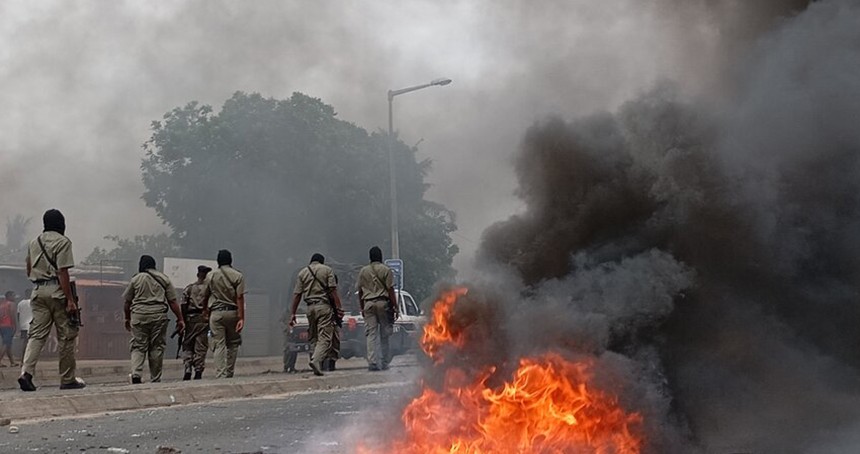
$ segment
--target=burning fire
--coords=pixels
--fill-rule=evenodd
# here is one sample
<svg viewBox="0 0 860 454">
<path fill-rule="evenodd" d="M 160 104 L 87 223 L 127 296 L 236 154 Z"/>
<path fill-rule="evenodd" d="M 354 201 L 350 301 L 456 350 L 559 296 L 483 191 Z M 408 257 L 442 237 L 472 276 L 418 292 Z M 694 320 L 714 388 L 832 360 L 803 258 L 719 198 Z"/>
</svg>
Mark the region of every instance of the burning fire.
<svg viewBox="0 0 860 454">
<path fill-rule="evenodd" d="M 462 286 L 454 289 L 443 292 L 433 306 L 431 319 L 424 327 L 424 332 L 420 343 L 422 348 L 427 355 L 435 360 L 441 358 L 438 354 L 440 350 L 444 345 L 449 344 L 459 347 L 464 341 L 462 334 L 451 330 L 448 323 L 454 305 L 460 297 L 467 294 L 468 290 Z"/>
<path fill-rule="evenodd" d="M 641 415 L 623 410 L 615 397 L 591 386 L 593 366 L 590 361 L 571 362 L 555 352 L 521 359 L 512 376 L 499 385 L 490 384 L 497 370 L 491 367 L 472 377 L 463 369 L 449 366 L 441 391 L 425 386 L 422 393 L 405 408 L 402 415 L 404 435 L 387 447 L 387 452 L 432 454 L 453 453 L 570 453 L 637 454 L 642 448 Z M 439 365 L 445 344 L 463 348 L 465 337 L 448 322 L 458 299 L 467 293 L 461 288 L 443 293 L 433 308 L 431 321 L 426 325 L 421 343 L 423 349 Z M 380 452 L 367 450 L 361 452 Z"/>
</svg>

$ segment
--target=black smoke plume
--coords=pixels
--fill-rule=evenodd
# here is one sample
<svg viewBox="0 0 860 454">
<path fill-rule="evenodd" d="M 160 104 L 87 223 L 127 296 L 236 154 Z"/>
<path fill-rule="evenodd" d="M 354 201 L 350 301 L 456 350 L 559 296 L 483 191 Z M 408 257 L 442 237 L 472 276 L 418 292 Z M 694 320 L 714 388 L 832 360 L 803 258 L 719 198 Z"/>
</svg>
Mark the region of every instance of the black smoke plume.
<svg viewBox="0 0 860 454">
<path fill-rule="evenodd" d="M 529 129 L 515 163 L 524 212 L 485 230 L 479 257 L 487 276 L 469 285 L 471 292 L 454 307 L 451 327 L 471 335 L 456 360 L 427 369 L 425 383 L 440 388 L 445 369 L 479 371 L 490 365 L 509 370 L 520 357 L 551 351 L 597 358 L 603 384 L 615 387 L 626 404 L 644 414 L 649 452 L 856 452 L 860 442 L 860 372 L 860 331 L 855 328 L 860 318 L 860 127 L 860 4 L 834 1 L 814 4 L 796 18 L 765 21 L 770 30 L 747 42 L 748 52 L 736 60 L 732 95 L 718 101 L 690 98 L 668 81 L 611 112 L 570 121 L 550 117 Z"/>
<path fill-rule="evenodd" d="M 856 452 L 860 414 L 859 331 L 860 241 L 860 61 L 860 5 L 835 1 L 816 4 L 794 19 L 785 21 L 759 40 L 738 82 L 737 95 L 717 107 L 687 99 L 668 83 L 622 106 L 617 112 L 566 122 L 553 117 L 530 128 L 516 162 L 520 197 L 526 202 L 526 211 L 485 231 L 480 257 L 490 267 L 507 267 L 523 283 L 530 311 L 541 313 L 539 330 L 526 328 L 529 316 L 516 315 L 515 338 L 532 349 L 562 349 L 618 354 L 654 374 L 646 378 L 663 382 L 649 408 L 664 408 L 672 430 L 662 427 L 652 435 L 653 452 L 701 448 L 707 452 Z M 548 307 L 560 311 L 547 320 Z"/>
</svg>

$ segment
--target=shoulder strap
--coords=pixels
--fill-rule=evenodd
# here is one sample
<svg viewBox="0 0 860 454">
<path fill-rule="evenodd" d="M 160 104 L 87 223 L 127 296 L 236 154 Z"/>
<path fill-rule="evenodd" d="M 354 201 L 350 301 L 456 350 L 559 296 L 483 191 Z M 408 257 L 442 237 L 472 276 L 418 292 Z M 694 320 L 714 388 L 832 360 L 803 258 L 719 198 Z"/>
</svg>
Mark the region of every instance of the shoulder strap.
<svg viewBox="0 0 860 454">
<path fill-rule="evenodd" d="M 222 274 L 227 282 L 228 282 L 237 294 L 238 291 L 238 281 L 235 283 L 231 281 L 227 275 L 227 273 L 222 270 Z M 238 297 L 238 293 L 236 296 Z"/>
<path fill-rule="evenodd" d="M 151 273 L 148 270 L 143 272 L 147 274 L 151 277 L 162 287 L 165 293 L 165 302 L 167 302 L 168 298 L 168 288 L 166 284 L 165 284 L 153 274 Z"/>
<path fill-rule="evenodd" d="M 59 268 L 58 268 L 55 260 L 51 258 L 46 249 L 41 239 L 41 235 L 37 237 L 37 241 L 42 251 L 43 255 L 49 263 L 55 270 L 59 271 Z M 37 263 L 38 261 L 38 257 L 36 261 Z"/>
<path fill-rule="evenodd" d="M 327 294 L 329 293 L 329 289 L 328 288 L 315 274 L 311 268 L 308 264 L 307 268 L 310 273 L 315 281 L 320 284 L 324 292 Z"/>
<path fill-rule="evenodd" d="M 376 269 L 371 265 L 370 264 L 371 272 L 372 276 L 382 285 L 386 292 L 386 297 L 389 290 L 389 289 L 386 283 L 381 279 L 379 277 L 376 273 Z"/>
</svg>

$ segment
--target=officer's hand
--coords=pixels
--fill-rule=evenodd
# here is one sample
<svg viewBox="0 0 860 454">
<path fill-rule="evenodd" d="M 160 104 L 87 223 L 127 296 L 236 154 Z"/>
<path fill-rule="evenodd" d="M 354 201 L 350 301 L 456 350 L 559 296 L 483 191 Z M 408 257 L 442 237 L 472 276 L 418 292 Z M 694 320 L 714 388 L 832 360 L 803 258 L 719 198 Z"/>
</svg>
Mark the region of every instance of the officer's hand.
<svg viewBox="0 0 860 454">
<path fill-rule="evenodd" d="M 66 312 L 70 314 L 77 312 L 77 307 L 73 299 L 67 299 L 66 302 Z"/>
<path fill-rule="evenodd" d="M 294 327 L 297 323 L 295 314 L 293 314 L 290 319 L 289 324 L 290 327 Z"/>
<path fill-rule="evenodd" d="M 130 320 L 125 320 L 124 324 L 126 331 L 129 331 L 130 333 L 131 329 Z"/>
<path fill-rule="evenodd" d="M 345 311 L 341 308 L 337 308 L 336 311 L 337 314 L 339 318 L 341 318 L 345 315 Z"/>
<path fill-rule="evenodd" d="M 177 327 L 176 331 L 180 334 L 184 333 L 185 329 L 185 324 L 183 320 L 177 320 Z"/>
<path fill-rule="evenodd" d="M 204 322 L 208 323 L 209 321 L 210 316 L 210 312 L 207 310 L 206 310 L 201 313 Z"/>
<path fill-rule="evenodd" d="M 236 332 L 240 334 L 243 329 L 244 325 L 244 319 L 241 319 L 237 322 L 236 327 Z"/>
</svg>

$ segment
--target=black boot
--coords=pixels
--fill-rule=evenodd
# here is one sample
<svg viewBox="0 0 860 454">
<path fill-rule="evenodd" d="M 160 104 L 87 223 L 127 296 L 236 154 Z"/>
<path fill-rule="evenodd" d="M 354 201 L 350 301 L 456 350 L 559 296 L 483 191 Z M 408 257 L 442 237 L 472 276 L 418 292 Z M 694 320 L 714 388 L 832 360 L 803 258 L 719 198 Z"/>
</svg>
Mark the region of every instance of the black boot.
<svg viewBox="0 0 860 454">
<path fill-rule="evenodd" d="M 25 372 L 18 378 L 18 382 L 20 387 L 22 391 L 36 391 L 36 387 L 33 383 L 31 374 Z"/>
<path fill-rule="evenodd" d="M 196 370 L 194 374 L 194 380 L 200 380 L 202 377 L 203 370 Z"/>
<path fill-rule="evenodd" d="M 185 381 L 191 380 L 192 375 L 191 372 L 185 372 L 182 380 Z"/>
</svg>

